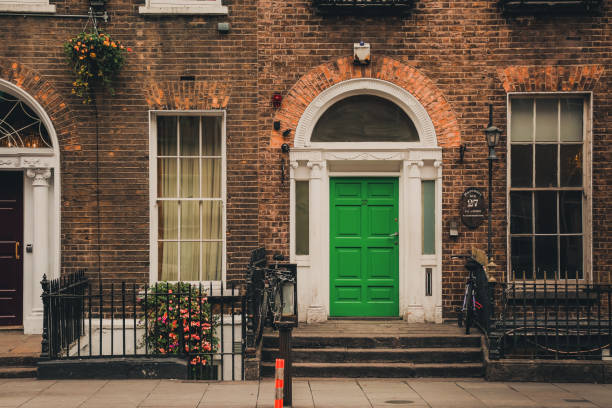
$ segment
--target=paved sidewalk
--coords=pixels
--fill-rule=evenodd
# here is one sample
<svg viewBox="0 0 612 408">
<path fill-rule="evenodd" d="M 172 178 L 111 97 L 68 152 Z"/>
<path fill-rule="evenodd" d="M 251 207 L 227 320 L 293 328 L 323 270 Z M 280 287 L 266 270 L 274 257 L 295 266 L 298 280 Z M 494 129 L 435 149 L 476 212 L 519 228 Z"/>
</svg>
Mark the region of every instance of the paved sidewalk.
<svg viewBox="0 0 612 408">
<path fill-rule="evenodd" d="M 612 385 L 584 384 L 517 383 L 493 383 L 480 380 L 392 379 L 371 379 L 355 380 L 333 379 L 294 380 L 294 407 L 299 408 L 424 407 L 447 407 L 451 408 L 476 407 L 612 407 Z M 233 408 L 252 407 L 272 407 L 274 395 L 273 382 L 269 380 L 258 382 L 193 382 L 174 380 L 38 380 L 6 379 L 0 381 L 0 407 L 35 407 L 54 408 L 87 407 L 105 408 L 126 407 L 229 407 Z"/>
</svg>

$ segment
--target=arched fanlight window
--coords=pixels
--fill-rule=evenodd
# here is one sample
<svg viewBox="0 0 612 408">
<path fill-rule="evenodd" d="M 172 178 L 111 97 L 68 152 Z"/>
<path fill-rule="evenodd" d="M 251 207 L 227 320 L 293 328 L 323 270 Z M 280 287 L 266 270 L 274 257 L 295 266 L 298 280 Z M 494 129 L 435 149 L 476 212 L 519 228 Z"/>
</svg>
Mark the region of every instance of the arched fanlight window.
<svg viewBox="0 0 612 408">
<path fill-rule="evenodd" d="M 418 142 L 419 138 L 417 130 L 413 122 L 401 108 L 387 99 L 373 95 L 357 95 L 345 98 L 331 106 L 321 117 L 316 124 L 311 138 L 311 142 Z"/>
<path fill-rule="evenodd" d="M 0 91 L 0 148 L 52 148 L 51 140 L 46 128 L 36 113 L 24 102 L 17 97 L 5 92 Z"/>
</svg>

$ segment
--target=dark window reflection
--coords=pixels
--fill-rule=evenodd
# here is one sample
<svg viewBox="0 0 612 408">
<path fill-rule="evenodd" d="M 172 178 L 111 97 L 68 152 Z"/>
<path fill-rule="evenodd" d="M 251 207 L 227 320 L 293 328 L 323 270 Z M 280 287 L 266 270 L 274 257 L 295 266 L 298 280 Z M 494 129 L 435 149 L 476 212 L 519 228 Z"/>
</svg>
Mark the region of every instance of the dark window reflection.
<svg viewBox="0 0 612 408">
<path fill-rule="evenodd" d="M 582 232 L 582 191 L 564 191 L 560 193 L 560 233 L 578 233 Z"/>
<path fill-rule="evenodd" d="M 532 199 L 531 201 L 532 193 L 530 192 L 513 192 L 510 194 L 511 206 L 511 222 L 510 229 L 512 234 L 517 234 L 532 233 Z"/>
<path fill-rule="evenodd" d="M 583 163 L 582 152 L 582 145 L 561 145 L 560 161 L 561 173 L 561 186 L 569 186 L 573 187 L 582 186 L 582 167 Z"/>
<path fill-rule="evenodd" d="M 561 252 L 560 253 L 560 261 L 561 265 L 560 276 L 563 279 L 581 279 L 583 271 L 582 268 L 582 237 L 578 236 L 562 236 L 560 239 Z"/>
<path fill-rule="evenodd" d="M 314 129 L 311 141 L 316 142 L 418 142 L 419 138 L 416 128 L 412 121 L 400 107 L 388 100 L 374 95 L 358 95 L 346 98 L 333 105 L 321 116 Z"/>
<path fill-rule="evenodd" d="M 539 234 L 556 233 L 557 231 L 557 213 L 556 192 L 552 191 L 539 191 L 535 193 L 535 232 Z"/>
<path fill-rule="evenodd" d="M 535 240 L 536 240 L 535 254 L 536 260 L 536 279 L 554 279 L 558 268 L 557 261 L 558 254 L 557 241 L 557 236 L 536 236 Z"/>
<path fill-rule="evenodd" d="M 536 145 L 536 187 L 557 187 L 557 145 Z"/>
<path fill-rule="evenodd" d="M 532 251 L 533 239 L 530 237 L 513 237 L 511 240 L 511 256 L 512 268 L 514 279 L 526 279 L 528 280 L 533 279 L 533 266 Z"/>
<path fill-rule="evenodd" d="M 532 145 L 512 145 L 511 150 L 511 179 L 512 187 L 532 187 L 532 175 L 533 169 Z"/>
</svg>

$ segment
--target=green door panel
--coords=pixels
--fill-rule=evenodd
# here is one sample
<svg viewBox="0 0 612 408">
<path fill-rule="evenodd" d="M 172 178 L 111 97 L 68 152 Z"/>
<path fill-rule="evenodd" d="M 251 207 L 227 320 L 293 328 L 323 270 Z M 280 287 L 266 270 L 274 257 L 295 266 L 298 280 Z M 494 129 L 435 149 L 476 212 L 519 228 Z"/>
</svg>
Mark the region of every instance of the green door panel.
<svg viewBox="0 0 612 408">
<path fill-rule="evenodd" d="M 393 234 L 398 233 L 398 178 L 330 178 L 330 315 L 335 316 L 399 316 L 399 292 L 398 288 L 399 262 L 398 236 Z"/>
</svg>

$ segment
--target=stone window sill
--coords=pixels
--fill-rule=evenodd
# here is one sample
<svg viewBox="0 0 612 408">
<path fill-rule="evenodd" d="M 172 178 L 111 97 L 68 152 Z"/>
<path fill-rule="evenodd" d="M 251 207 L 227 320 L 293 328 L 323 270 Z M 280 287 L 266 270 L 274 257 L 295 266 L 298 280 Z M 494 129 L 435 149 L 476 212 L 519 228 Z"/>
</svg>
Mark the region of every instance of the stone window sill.
<svg viewBox="0 0 612 408">
<path fill-rule="evenodd" d="M 0 12 L 30 13 L 56 13 L 56 6 L 44 2 L 38 3 L 4 3 L 0 0 Z"/>
<path fill-rule="evenodd" d="M 139 13 L 145 15 L 228 15 L 228 8 L 219 4 L 209 5 L 177 5 L 175 6 L 143 6 L 139 7 Z"/>
</svg>

